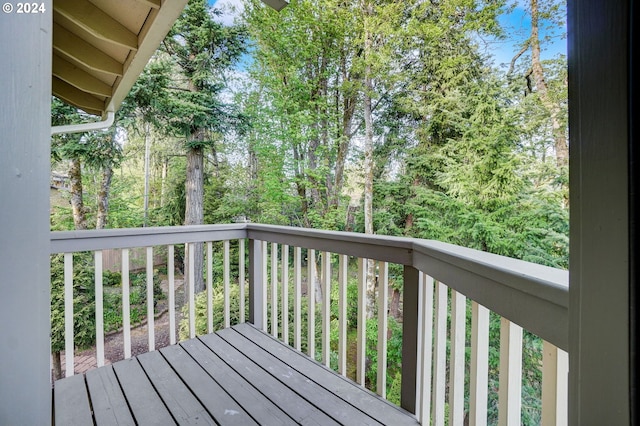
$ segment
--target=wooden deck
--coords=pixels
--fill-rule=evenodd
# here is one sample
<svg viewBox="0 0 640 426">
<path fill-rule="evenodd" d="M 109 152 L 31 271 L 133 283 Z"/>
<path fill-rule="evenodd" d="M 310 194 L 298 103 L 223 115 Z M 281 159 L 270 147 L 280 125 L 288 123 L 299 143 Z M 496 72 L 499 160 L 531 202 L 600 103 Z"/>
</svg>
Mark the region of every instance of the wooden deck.
<svg viewBox="0 0 640 426">
<path fill-rule="evenodd" d="M 244 324 L 184 342 L 55 382 L 54 393 L 54 417 L 56 425 L 168 425 L 172 424 L 205 425 L 359 425 L 418 425 L 415 417 L 294 350 L 248 324 Z"/>
</svg>

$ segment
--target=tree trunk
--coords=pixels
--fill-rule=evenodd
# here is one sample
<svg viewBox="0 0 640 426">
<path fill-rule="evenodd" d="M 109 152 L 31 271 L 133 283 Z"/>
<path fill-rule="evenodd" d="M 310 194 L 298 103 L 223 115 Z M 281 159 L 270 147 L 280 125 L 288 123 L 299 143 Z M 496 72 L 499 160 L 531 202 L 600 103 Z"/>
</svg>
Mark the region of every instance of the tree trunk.
<svg viewBox="0 0 640 426">
<path fill-rule="evenodd" d="M 108 208 L 110 187 L 112 178 L 113 171 L 110 164 L 108 164 L 103 167 L 102 179 L 100 188 L 98 196 L 98 206 L 96 224 L 96 229 L 103 229 L 107 226 Z"/>
<path fill-rule="evenodd" d="M 185 225 L 200 225 L 204 223 L 203 205 L 204 195 L 203 154 L 203 147 L 193 147 L 188 149 L 187 154 L 186 180 L 185 184 L 186 194 Z M 189 258 L 189 250 L 194 249 L 195 293 L 201 292 L 205 290 L 203 275 L 204 256 L 202 243 L 197 243 L 193 244 L 188 244 L 185 253 L 185 262 L 188 266 Z M 188 283 L 189 266 L 185 267 L 185 274 L 186 282 Z M 203 132 L 198 132 L 195 137 L 203 138 Z"/>
<path fill-rule="evenodd" d="M 540 57 L 539 24 L 539 12 L 537 0 L 531 0 L 531 30 L 532 72 L 541 102 L 550 115 L 552 124 L 552 132 L 555 146 L 557 166 L 562 169 L 568 167 L 569 155 L 567 139 L 565 127 L 561 124 L 561 109 L 559 105 L 551 99 L 545 79 Z"/>
<path fill-rule="evenodd" d="M 87 224 L 85 210 L 83 202 L 83 189 L 82 180 L 81 163 L 79 159 L 72 159 L 69 171 L 72 210 L 73 214 L 74 224 L 76 230 L 87 230 Z"/>
<path fill-rule="evenodd" d="M 397 288 L 390 287 L 391 299 L 390 307 L 389 311 L 389 315 L 398 321 L 402 321 L 402 317 L 400 309 L 400 292 Z"/>
<path fill-rule="evenodd" d="M 373 234 L 373 134 L 372 111 L 372 101 L 371 97 L 373 90 L 372 72 L 370 62 L 370 55 L 372 51 L 373 36 L 369 27 L 373 8 L 370 3 L 366 2 L 363 4 L 365 19 L 364 54 L 365 61 L 363 102 L 365 127 L 364 155 L 364 229 L 366 234 Z M 373 260 L 367 260 L 367 317 L 372 318 L 375 312 L 376 301 L 375 292 L 376 294 L 374 271 L 375 266 Z"/>
<path fill-rule="evenodd" d="M 57 352 L 53 352 L 52 356 L 53 360 L 53 368 L 54 380 L 58 380 L 62 378 L 61 357 L 61 352 L 59 351 L 55 351 Z"/>
</svg>

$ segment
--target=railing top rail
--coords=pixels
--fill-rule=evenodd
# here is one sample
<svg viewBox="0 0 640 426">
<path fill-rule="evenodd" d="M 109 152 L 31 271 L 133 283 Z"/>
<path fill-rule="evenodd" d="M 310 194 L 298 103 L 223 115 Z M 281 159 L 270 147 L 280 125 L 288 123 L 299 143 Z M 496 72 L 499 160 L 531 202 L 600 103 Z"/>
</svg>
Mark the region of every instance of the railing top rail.
<svg viewBox="0 0 640 426">
<path fill-rule="evenodd" d="M 71 252 L 117 248 L 148 246 L 245 238 L 279 243 L 395 263 L 413 267 L 421 271 L 563 349 L 568 348 L 568 272 L 558 269 L 436 241 L 407 238 L 248 223 L 241 224 L 211 225 L 61 232 L 51 232 L 51 253 Z"/>
<path fill-rule="evenodd" d="M 51 246 L 50 250 L 51 254 L 59 253 L 136 247 L 187 243 L 191 242 L 214 241 L 219 241 L 231 239 L 246 238 L 246 224 L 201 225 L 115 229 L 72 231 L 63 231 L 51 232 Z"/>
</svg>

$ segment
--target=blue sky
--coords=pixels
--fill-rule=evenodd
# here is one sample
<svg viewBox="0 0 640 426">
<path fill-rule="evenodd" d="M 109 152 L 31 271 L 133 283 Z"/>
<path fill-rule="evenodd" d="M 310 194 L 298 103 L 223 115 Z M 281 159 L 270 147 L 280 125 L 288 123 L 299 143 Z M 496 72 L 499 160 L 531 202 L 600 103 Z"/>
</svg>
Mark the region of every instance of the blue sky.
<svg viewBox="0 0 640 426">
<path fill-rule="evenodd" d="M 491 41 L 489 48 L 492 52 L 495 58 L 496 65 L 503 63 L 509 64 L 514 55 L 519 51 L 520 45 L 529 35 L 531 28 L 531 22 L 527 13 L 523 7 L 516 7 L 510 13 L 502 15 L 498 20 L 506 33 L 510 35 L 510 39 L 499 41 Z M 567 50 L 566 39 L 554 34 L 542 23 L 540 30 L 540 38 L 542 39 L 546 36 L 550 37 L 549 41 L 541 41 L 541 55 L 542 59 L 549 59 L 556 56 L 561 53 L 566 55 Z M 566 33 L 566 27 L 562 30 Z"/>
</svg>

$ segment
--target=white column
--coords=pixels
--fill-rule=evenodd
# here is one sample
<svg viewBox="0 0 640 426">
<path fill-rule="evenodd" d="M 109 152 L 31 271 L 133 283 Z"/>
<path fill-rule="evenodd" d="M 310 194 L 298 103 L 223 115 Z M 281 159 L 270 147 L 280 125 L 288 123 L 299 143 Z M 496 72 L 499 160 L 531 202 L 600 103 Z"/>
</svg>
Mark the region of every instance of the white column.
<svg viewBox="0 0 640 426">
<path fill-rule="evenodd" d="M 0 12 L 0 194 L 3 206 L 0 210 L 0 268 L 2 275 L 0 282 L 0 319 L 3 343 L 0 347 L 2 366 L 0 370 L 0 422 L 6 424 L 49 424 L 51 420 L 50 317 L 49 192 L 50 166 L 52 0 L 38 1 L 46 12 L 26 16 Z"/>
</svg>

